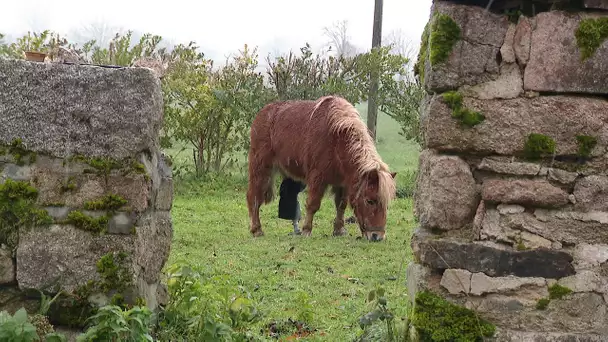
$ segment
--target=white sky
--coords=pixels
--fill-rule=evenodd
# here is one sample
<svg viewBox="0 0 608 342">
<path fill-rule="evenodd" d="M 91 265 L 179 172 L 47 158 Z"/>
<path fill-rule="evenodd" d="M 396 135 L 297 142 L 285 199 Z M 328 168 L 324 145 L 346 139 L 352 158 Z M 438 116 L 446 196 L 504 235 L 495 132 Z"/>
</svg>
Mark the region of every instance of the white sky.
<svg viewBox="0 0 608 342">
<path fill-rule="evenodd" d="M 75 0 L 3 0 L 0 13 L 0 32 L 14 36 L 25 33 L 29 30 L 42 30 L 46 28 L 65 34 L 94 22 L 104 22 L 112 26 L 157 34 L 175 42 L 196 41 L 204 53 L 219 57 L 234 52 L 245 44 L 258 47 L 263 54 L 278 49 L 285 53 L 290 49 L 296 50 L 308 41 L 315 49 L 326 41 L 322 34 L 322 28 L 340 20 L 348 20 L 350 35 L 354 44 L 361 48 L 369 48 L 371 42 L 374 0 L 181 0 L 163 1 L 151 6 L 151 0 L 109 0 L 97 1 Z M 400 29 L 417 48 L 425 24 L 428 18 L 432 0 L 384 0 L 383 35 L 394 29 Z"/>
</svg>

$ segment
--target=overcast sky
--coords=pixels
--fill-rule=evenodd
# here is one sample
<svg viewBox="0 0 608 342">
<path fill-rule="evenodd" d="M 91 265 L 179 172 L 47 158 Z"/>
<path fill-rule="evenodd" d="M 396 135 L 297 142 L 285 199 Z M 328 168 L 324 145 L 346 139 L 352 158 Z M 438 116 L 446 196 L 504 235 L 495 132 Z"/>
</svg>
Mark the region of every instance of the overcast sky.
<svg viewBox="0 0 608 342">
<path fill-rule="evenodd" d="M 350 34 L 355 45 L 367 49 L 371 44 L 374 4 L 373 0 L 172 0 L 153 6 L 150 0 L 113 0 L 95 1 L 69 0 L 30 0 L 26 1 L 4 0 L 0 12 L 0 32 L 14 36 L 32 30 L 42 30 L 46 28 L 65 34 L 95 22 L 117 27 L 158 34 L 174 42 L 196 41 L 206 53 L 214 55 L 226 55 L 242 47 L 244 43 L 259 47 L 261 52 L 296 49 L 308 41 L 316 48 L 326 41 L 322 34 L 322 28 L 340 20 L 348 20 Z M 424 26 L 428 19 L 432 0 L 384 0 L 383 34 L 398 28 L 417 46 Z"/>
</svg>

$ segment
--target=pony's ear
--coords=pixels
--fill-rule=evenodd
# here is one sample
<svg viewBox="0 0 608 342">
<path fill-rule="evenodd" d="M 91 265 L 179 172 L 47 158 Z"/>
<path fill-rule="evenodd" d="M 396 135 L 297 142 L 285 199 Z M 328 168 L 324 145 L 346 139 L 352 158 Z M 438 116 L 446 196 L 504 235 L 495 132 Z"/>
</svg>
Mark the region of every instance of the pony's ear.
<svg viewBox="0 0 608 342">
<path fill-rule="evenodd" d="M 391 176 L 393 179 L 396 177 L 397 173 L 398 172 L 393 172 L 392 171 Z"/>
<path fill-rule="evenodd" d="M 367 182 L 368 185 L 377 186 L 379 183 L 379 177 L 377 169 L 366 173 L 365 178 Z"/>
</svg>

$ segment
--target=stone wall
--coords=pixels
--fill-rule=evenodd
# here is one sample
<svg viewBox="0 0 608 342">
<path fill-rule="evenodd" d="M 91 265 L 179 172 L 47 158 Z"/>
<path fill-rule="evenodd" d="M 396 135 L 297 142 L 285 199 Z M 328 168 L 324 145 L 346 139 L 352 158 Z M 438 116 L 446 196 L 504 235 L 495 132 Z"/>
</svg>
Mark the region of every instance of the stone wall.
<svg viewBox="0 0 608 342">
<path fill-rule="evenodd" d="M 51 308 L 50 318 L 53 323 L 79 326 L 92 307 L 109 303 L 145 304 L 152 310 L 166 299 L 166 289 L 160 282 L 161 271 L 168 257 L 172 236 L 171 208 L 173 188 L 170 168 L 160 152 L 158 143 L 163 111 L 160 79 L 148 68 L 117 68 L 0 60 L 0 219 L 0 284 L 4 292 L 31 294 L 34 288 L 51 294 L 61 291 L 65 292 Z"/>
<path fill-rule="evenodd" d="M 419 224 L 412 239 L 415 261 L 408 266 L 408 284 L 410 295 L 415 304 L 413 324 L 419 336 L 434 334 L 474 334 L 484 331 L 496 341 L 608 341 L 608 38 L 608 12 L 600 10 L 603 1 L 588 2 L 584 11 L 548 11 L 529 16 L 516 17 L 487 12 L 480 7 L 435 0 L 423 39 L 420 62 L 416 65 L 427 92 L 421 115 L 424 139 L 415 198 L 415 214 Z M 459 310 L 460 316 L 447 314 Z"/>
</svg>

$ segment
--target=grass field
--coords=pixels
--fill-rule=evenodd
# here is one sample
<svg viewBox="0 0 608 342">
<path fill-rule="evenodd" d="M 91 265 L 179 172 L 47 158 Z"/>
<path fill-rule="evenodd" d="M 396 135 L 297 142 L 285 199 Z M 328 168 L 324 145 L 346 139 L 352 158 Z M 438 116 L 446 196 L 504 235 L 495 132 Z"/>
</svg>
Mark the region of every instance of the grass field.
<svg viewBox="0 0 608 342">
<path fill-rule="evenodd" d="M 408 307 L 407 291 L 405 285 L 405 267 L 411 258 L 410 237 L 414 224 L 411 198 L 400 198 L 394 201 L 389 210 L 386 242 L 372 243 L 357 239 L 359 232 L 355 225 L 347 225 L 350 236 L 337 238 L 331 236 L 333 219 L 335 212 L 333 201 L 328 196 L 324 199 L 321 209 L 315 217 L 312 237 L 308 238 L 289 236 L 292 222 L 277 219 L 278 200 L 262 208 L 261 213 L 265 237 L 255 239 L 248 232 L 248 216 L 245 196 L 247 184 L 245 175 L 235 175 L 202 182 L 177 182 L 173 208 L 174 238 L 169 263 L 183 261 L 206 268 L 210 274 L 227 275 L 249 290 L 264 315 L 259 328 L 275 320 L 295 319 L 303 309 L 297 299 L 306 293 L 310 299 L 312 317 L 308 323 L 319 330 L 318 334 L 306 340 L 351 341 L 362 332 L 358 325 L 358 318 L 369 311 L 366 305 L 367 293 L 380 284 L 386 289 L 389 305 L 397 315 L 404 316 Z M 403 174 L 417 170 L 418 148 L 397 134 L 400 126 L 389 117 L 381 113 L 378 122 L 378 150 L 391 169 L 398 172 L 397 180 L 400 187 L 409 186 L 412 180 Z M 191 151 L 177 158 L 175 162 L 185 162 Z M 357 106 L 365 119 L 366 106 Z M 301 195 L 302 210 L 306 195 Z M 176 150 L 167 152 L 174 155 Z"/>
</svg>

